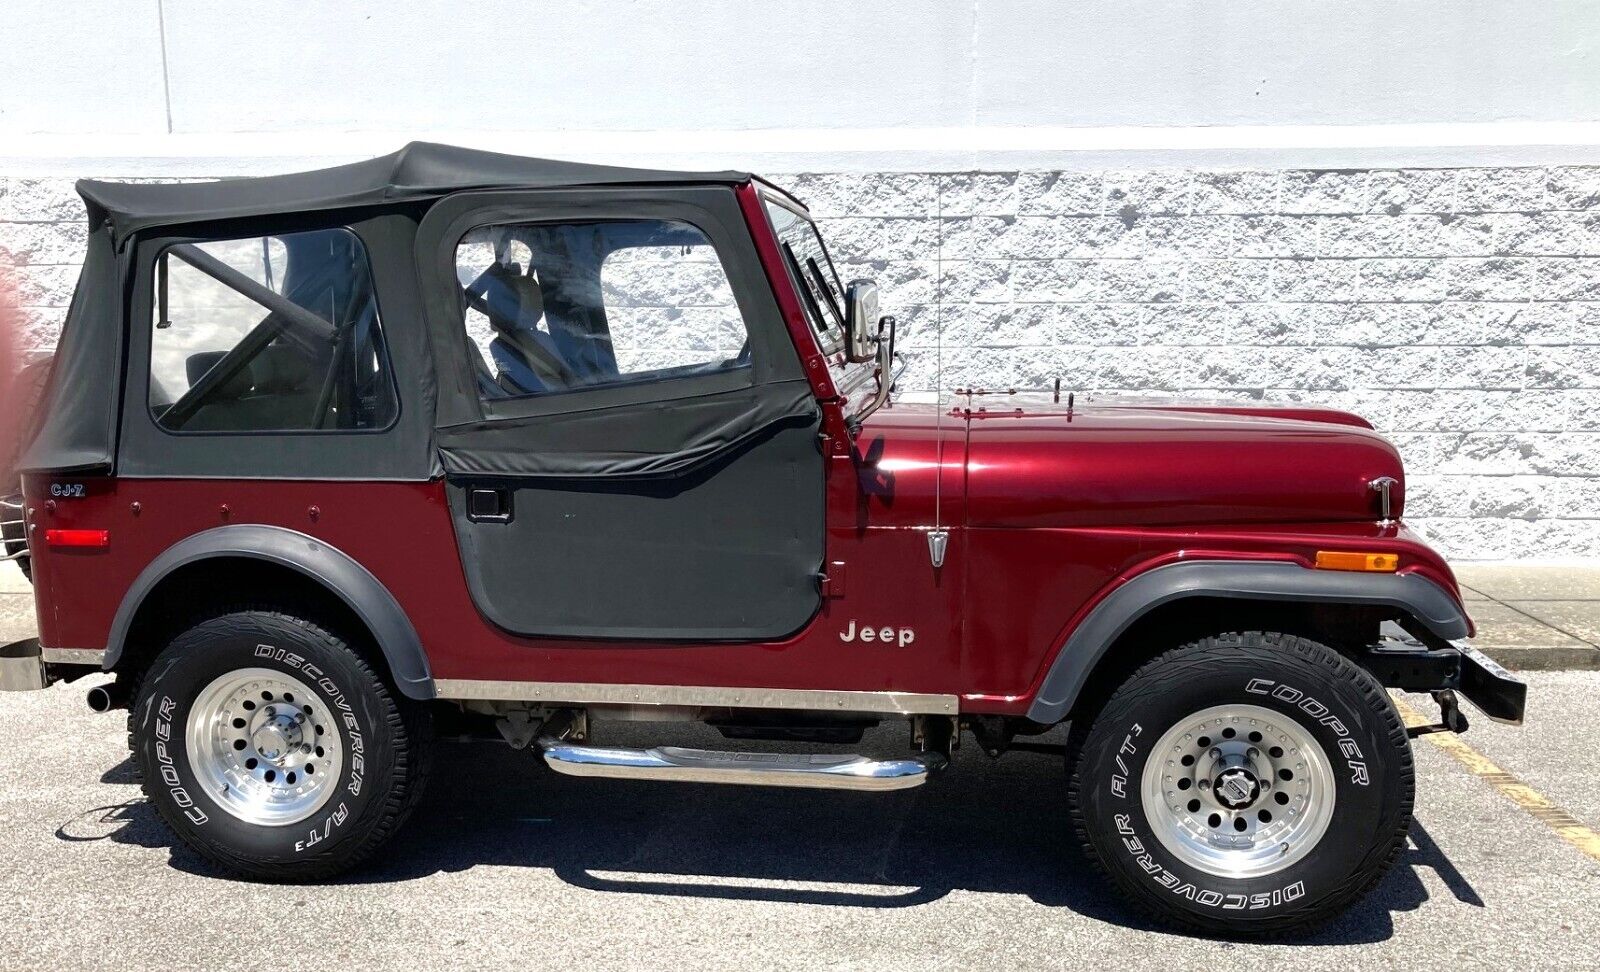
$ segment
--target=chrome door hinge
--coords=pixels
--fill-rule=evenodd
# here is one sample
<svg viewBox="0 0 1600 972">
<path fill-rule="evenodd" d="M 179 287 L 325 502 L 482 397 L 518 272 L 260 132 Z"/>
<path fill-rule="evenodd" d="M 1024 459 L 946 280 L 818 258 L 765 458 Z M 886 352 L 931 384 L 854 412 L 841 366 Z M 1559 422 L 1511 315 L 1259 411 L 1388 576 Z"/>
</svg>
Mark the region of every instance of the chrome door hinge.
<svg viewBox="0 0 1600 972">
<path fill-rule="evenodd" d="M 949 534 L 948 530 L 940 529 L 930 530 L 927 536 L 931 563 L 934 568 L 941 568 L 944 563 L 948 544 Z"/>
</svg>

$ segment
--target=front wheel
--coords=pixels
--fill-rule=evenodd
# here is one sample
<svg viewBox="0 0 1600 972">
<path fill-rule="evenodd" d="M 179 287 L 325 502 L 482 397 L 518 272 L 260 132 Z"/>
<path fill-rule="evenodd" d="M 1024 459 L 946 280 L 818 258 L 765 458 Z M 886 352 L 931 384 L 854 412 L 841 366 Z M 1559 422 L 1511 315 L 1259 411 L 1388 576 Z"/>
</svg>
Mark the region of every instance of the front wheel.
<svg viewBox="0 0 1600 972">
<path fill-rule="evenodd" d="M 1119 686 L 1074 746 L 1070 796 L 1079 836 L 1088 854 L 1136 904 L 1164 921 L 1204 934 L 1273 934 L 1314 924 L 1335 915 L 1374 885 L 1402 851 L 1411 816 L 1414 785 L 1411 753 L 1403 725 L 1382 687 L 1370 674 L 1323 644 L 1287 634 L 1247 632 L 1206 638 L 1159 655 Z"/>
<path fill-rule="evenodd" d="M 204 620 L 176 636 L 140 680 L 130 711 L 130 747 L 148 797 L 182 841 L 222 867 L 259 879 L 287 881 L 322 879 L 353 866 L 394 833 L 417 801 L 425 773 L 430 732 L 427 709 L 396 694 L 347 641 L 311 621 L 273 610 L 241 610 Z"/>
</svg>

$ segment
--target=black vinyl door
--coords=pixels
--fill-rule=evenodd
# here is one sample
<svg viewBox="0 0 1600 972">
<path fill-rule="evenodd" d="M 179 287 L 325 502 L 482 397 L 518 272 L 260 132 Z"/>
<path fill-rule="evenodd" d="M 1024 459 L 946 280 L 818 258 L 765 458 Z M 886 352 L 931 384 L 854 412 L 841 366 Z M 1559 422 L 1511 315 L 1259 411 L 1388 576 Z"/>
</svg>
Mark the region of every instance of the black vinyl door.
<svg viewBox="0 0 1600 972">
<path fill-rule="evenodd" d="M 468 582 L 480 609 L 498 626 L 521 635 L 678 640 L 764 640 L 781 638 L 800 628 L 818 608 L 817 574 L 822 556 L 822 471 L 815 419 L 798 418 L 760 431 L 681 472 L 666 476 L 557 479 L 454 475 L 449 481 L 450 504 Z M 615 419 L 647 425 L 660 420 L 654 406 L 637 406 Z"/>
<path fill-rule="evenodd" d="M 615 192 L 497 194 L 425 220 L 435 228 L 435 255 L 449 257 L 446 307 L 434 300 L 430 313 L 454 322 L 434 343 L 457 357 L 457 401 L 449 402 L 451 375 L 442 375 L 437 445 L 465 574 L 478 608 L 496 625 L 516 635 L 676 641 L 776 640 L 800 630 L 821 606 L 817 580 L 824 556 L 824 473 L 818 410 L 729 190 L 704 188 L 663 193 Z"/>
</svg>

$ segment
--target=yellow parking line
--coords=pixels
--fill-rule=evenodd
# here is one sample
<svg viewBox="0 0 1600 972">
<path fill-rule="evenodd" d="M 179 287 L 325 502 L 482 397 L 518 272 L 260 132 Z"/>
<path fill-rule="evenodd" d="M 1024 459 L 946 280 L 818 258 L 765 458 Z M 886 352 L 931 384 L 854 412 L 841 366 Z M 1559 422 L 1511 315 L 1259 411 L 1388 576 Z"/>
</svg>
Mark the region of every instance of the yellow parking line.
<svg viewBox="0 0 1600 972">
<path fill-rule="evenodd" d="M 1456 733 L 1438 732 L 1422 737 L 1452 757 L 1471 773 L 1487 782 L 1509 800 L 1554 831 L 1559 837 L 1594 859 L 1600 860 L 1600 834 L 1572 816 L 1544 795 L 1502 769 L 1491 760 L 1468 745 Z M 1394 698 L 1395 706 L 1408 727 L 1426 725 L 1431 722 L 1401 699 Z"/>
</svg>

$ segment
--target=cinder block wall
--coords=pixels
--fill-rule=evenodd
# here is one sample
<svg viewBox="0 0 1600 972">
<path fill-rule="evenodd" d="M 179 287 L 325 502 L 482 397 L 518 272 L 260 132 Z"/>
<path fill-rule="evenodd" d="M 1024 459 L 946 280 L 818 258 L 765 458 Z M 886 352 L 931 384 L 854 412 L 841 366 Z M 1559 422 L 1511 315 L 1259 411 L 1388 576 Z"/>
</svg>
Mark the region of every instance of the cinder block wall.
<svg viewBox="0 0 1600 972">
<path fill-rule="evenodd" d="M 1600 556 L 1600 167 L 1328 170 L 1150 170 L 847 174 L 808 173 L 776 178 L 812 206 L 845 276 L 875 276 L 883 286 L 886 310 L 899 316 L 910 367 L 904 386 L 933 388 L 936 360 L 942 358 L 944 386 L 1045 387 L 1059 377 L 1065 390 L 1316 401 L 1360 411 L 1398 444 L 1409 470 L 1409 521 L 1457 559 Z M 54 342 L 83 251 L 81 209 L 66 180 L 0 179 L 0 245 L 16 267 L 29 335 L 41 347 Z"/>
</svg>

